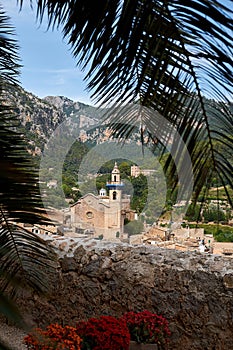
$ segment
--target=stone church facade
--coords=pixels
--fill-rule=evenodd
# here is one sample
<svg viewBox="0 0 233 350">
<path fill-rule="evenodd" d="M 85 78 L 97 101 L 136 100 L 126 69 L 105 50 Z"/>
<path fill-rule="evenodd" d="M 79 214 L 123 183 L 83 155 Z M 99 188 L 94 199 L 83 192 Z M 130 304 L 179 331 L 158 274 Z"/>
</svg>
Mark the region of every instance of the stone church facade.
<svg viewBox="0 0 233 350">
<path fill-rule="evenodd" d="M 74 228 L 76 233 L 90 234 L 97 237 L 103 234 L 103 238 L 113 240 L 117 238 L 122 238 L 124 233 L 124 219 L 134 220 L 135 214 L 130 208 L 130 201 L 129 196 L 123 197 L 122 194 L 123 184 L 121 180 L 120 172 L 116 162 L 111 174 L 111 180 L 106 184 L 109 194 L 107 195 L 106 189 L 101 189 L 98 196 L 91 193 L 86 194 L 70 207 L 69 219 L 70 225 Z"/>
</svg>

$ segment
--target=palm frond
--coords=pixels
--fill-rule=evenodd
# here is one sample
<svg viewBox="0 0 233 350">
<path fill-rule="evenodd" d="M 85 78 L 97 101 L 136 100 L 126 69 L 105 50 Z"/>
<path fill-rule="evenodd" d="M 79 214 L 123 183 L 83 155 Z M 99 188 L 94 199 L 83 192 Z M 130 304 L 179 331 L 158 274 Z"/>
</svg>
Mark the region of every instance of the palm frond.
<svg viewBox="0 0 233 350">
<path fill-rule="evenodd" d="M 1 279 L 1 290 L 5 290 L 10 287 L 15 291 L 17 289 L 22 285 L 29 285 L 36 290 L 46 292 L 50 283 L 51 273 L 55 267 L 54 255 L 52 252 L 42 239 L 28 231 L 22 227 L 12 223 L 5 217 L 5 213 L 1 210 L 0 231 L 0 255 L 1 267 L 0 271 Z"/>
<path fill-rule="evenodd" d="M 18 121 L 12 111 L 14 106 L 6 106 L 4 100 L 4 92 L 0 97 L 0 145 L 1 149 L 0 160 L 1 167 L 0 188 L 0 197 L 1 209 L 9 213 L 9 217 L 16 222 L 26 222 L 31 223 L 47 221 L 42 215 L 45 212 L 42 207 L 42 202 L 40 196 L 38 181 L 38 174 L 35 170 L 32 158 L 27 151 L 25 143 L 22 136 L 17 131 Z"/>
<path fill-rule="evenodd" d="M 0 70 L 1 74 L 0 75 L 0 79 L 2 80 L 1 84 L 9 84 L 7 83 L 13 84 L 17 82 L 17 77 L 19 74 L 19 68 L 20 68 L 18 52 L 18 46 L 16 41 L 13 36 L 14 32 L 13 28 L 9 23 L 9 17 L 5 13 L 0 4 Z"/>
<path fill-rule="evenodd" d="M 87 71 L 86 77 L 87 87 L 92 93 L 97 102 L 109 105 L 114 103 L 121 106 L 127 103 L 139 105 L 155 110 L 174 127 L 185 144 L 191 157 L 194 180 L 194 202 L 203 187 L 211 185 L 211 177 L 214 173 L 227 191 L 226 183 L 232 187 L 232 167 L 227 155 L 232 153 L 232 113 L 226 105 L 232 97 L 233 77 L 232 73 L 233 63 L 233 48 L 232 35 L 233 27 L 232 10 L 223 5 L 220 1 L 180 0 L 170 1 L 140 0 L 106 1 L 93 3 L 89 0 L 56 1 L 52 0 L 37 0 L 37 16 L 41 20 L 47 15 L 50 26 L 60 26 L 71 47 L 79 65 Z M 134 116 L 129 108 L 129 114 L 119 108 L 120 114 L 113 114 L 109 124 L 119 135 L 128 137 L 137 124 L 141 131 L 147 130 L 150 135 L 155 135 L 157 119 L 149 118 L 145 112 L 139 119 L 137 112 Z M 166 169 L 174 179 L 174 188 L 179 186 L 174 163 L 169 156 Z M 173 153 L 180 154 L 182 145 L 173 141 Z M 216 100 L 225 104 L 211 104 L 208 99 Z M 173 136 L 171 129 L 167 135 Z"/>
<path fill-rule="evenodd" d="M 42 216 L 44 212 L 38 186 L 38 176 L 34 169 L 33 163 L 26 149 L 23 137 L 17 130 L 18 121 L 13 112 L 14 106 L 6 105 L 6 101 L 5 96 L 10 89 L 17 88 L 17 81 L 19 69 L 16 41 L 12 38 L 13 30 L 8 22 L 8 18 L 2 9 L 0 9 L 0 125 L 0 164 L 1 168 L 0 181 L 0 292 L 1 312 L 17 321 L 20 317 L 6 296 L 9 295 L 10 290 L 17 291 L 19 287 L 26 284 L 31 286 L 37 290 L 41 290 L 45 291 L 49 285 L 48 280 L 51 272 L 54 272 L 55 265 L 53 252 L 43 240 L 29 232 L 19 225 L 19 223 L 44 223 L 48 220 Z"/>
</svg>

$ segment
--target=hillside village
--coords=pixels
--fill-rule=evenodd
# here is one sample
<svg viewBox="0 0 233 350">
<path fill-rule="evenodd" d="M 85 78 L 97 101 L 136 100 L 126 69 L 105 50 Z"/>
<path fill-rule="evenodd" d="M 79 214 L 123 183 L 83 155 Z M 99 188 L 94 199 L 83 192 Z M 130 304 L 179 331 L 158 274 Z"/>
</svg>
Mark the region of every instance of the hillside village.
<svg viewBox="0 0 233 350">
<path fill-rule="evenodd" d="M 134 245 L 152 245 L 169 249 L 174 249 L 184 251 L 196 251 L 203 253 L 221 254 L 227 256 L 233 256 L 233 243 L 229 242 L 216 242 L 212 234 L 204 234 L 204 228 L 190 228 L 188 222 L 174 223 L 164 220 L 157 220 L 152 226 L 145 223 L 142 227 L 142 231 L 131 235 L 125 232 L 124 224 L 126 219 L 130 222 L 139 220 L 138 213 L 130 208 L 130 195 L 122 195 L 122 189 L 124 186 L 117 163 L 113 167 L 110 181 L 106 183 L 106 187 L 109 191 L 108 196 L 106 188 L 101 188 L 98 195 L 91 193 L 85 195 L 76 202 L 70 205 L 68 209 L 64 209 L 59 211 L 53 210 L 48 212 L 49 219 L 54 220 L 55 224 L 34 227 L 33 225 L 26 226 L 30 231 L 37 234 L 51 236 L 60 242 L 60 248 L 65 247 L 66 238 L 107 240 L 113 242 L 122 242 Z M 131 175 L 138 177 L 143 170 L 135 165 L 131 167 Z M 146 169 L 144 173 L 150 176 L 152 171 Z"/>
</svg>

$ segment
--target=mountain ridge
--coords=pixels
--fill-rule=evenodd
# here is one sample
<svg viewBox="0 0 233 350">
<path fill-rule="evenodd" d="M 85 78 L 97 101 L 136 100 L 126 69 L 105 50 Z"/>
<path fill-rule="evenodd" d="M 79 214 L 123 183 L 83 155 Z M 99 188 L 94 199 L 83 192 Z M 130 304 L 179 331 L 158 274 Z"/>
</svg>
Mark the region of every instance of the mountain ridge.
<svg viewBox="0 0 233 350">
<path fill-rule="evenodd" d="M 27 91 L 21 87 L 17 87 L 17 89 L 11 89 L 8 94 L 7 101 L 13 107 L 13 111 L 17 114 L 19 122 L 19 131 L 24 134 L 30 150 L 38 154 L 43 150 L 43 146 L 49 139 L 51 135 L 60 124 L 66 120 L 75 124 L 74 127 L 79 127 L 81 132 L 86 130 L 91 126 L 97 125 L 103 113 L 104 112 L 96 107 L 91 106 L 78 101 L 74 101 L 64 96 L 47 96 L 43 98 L 38 97 L 32 93 Z"/>
</svg>

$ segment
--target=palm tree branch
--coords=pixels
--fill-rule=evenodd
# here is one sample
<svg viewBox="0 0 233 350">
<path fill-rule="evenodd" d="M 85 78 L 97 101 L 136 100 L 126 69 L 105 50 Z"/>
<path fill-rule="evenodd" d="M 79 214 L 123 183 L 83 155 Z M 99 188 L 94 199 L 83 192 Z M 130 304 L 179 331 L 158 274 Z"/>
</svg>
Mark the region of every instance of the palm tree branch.
<svg viewBox="0 0 233 350">
<path fill-rule="evenodd" d="M 223 93 L 229 91 L 233 84 L 232 67 L 232 34 L 233 22 L 231 17 L 232 11 L 225 7 L 215 0 L 208 2 L 178 0 L 161 2 L 133 0 L 118 1 L 113 4 L 110 0 L 96 5 L 91 0 L 67 1 L 37 0 L 38 16 L 42 21 L 46 8 L 49 20 L 49 25 L 62 24 L 63 32 L 73 50 L 73 54 L 77 59 L 82 68 L 89 68 L 85 78 L 88 82 L 87 88 L 93 92 L 93 96 L 100 102 L 107 103 L 137 102 L 143 106 L 155 109 L 175 127 L 184 139 L 193 161 L 196 183 L 200 174 L 199 186 L 203 186 L 205 179 L 200 172 L 205 167 L 202 162 L 198 167 L 198 159 L 195 154 L 200 143 L 204 142 L 210 169 L 205 169 L 204 173 L 207 177 L 212 172 L 219 172 L 225 157 L 216 153 L 216 138 L 220 143 L 226 139 L 227 130 L 219 129 L 220 134 L 216 135 L 217 126 L 212 122 L 213 110 L 208 110 L 203 91 L 207 91 L 209 96 L 216 97 L 227 102 L 227 97 Z M 138 121 L 140 129 L 144 132 L 143 123 L 147 126 L 147 130 L 151 135 L 155 135 L 156 127 L 147 114 L 136 113 L 128 115 L 124 112 L 116 123 L 116 113 L 110 122 L 112 126 L 122 125 L 125 121 L 126 127 L 120 129 L 120 136 L 129 135 Z M 228 117 L 220 113 L 221 123 L 224 124 Z M 172 130 L 166 130 L 170 136 Z"/>
</svg>

